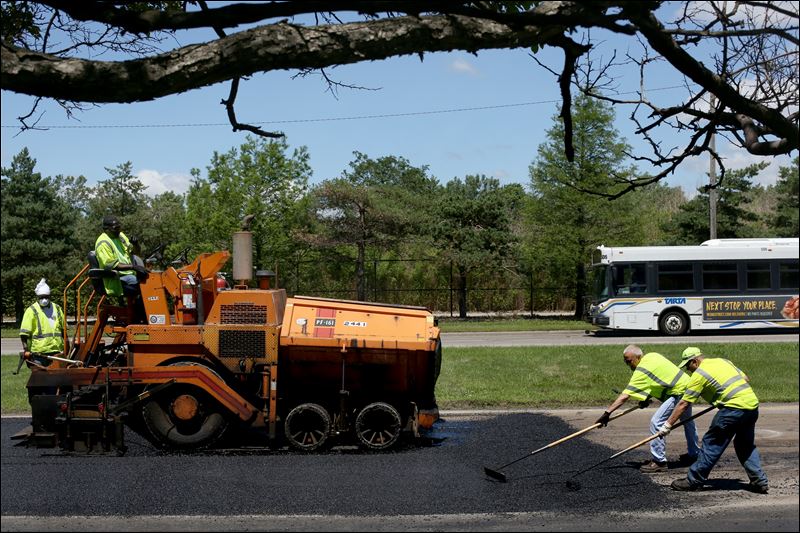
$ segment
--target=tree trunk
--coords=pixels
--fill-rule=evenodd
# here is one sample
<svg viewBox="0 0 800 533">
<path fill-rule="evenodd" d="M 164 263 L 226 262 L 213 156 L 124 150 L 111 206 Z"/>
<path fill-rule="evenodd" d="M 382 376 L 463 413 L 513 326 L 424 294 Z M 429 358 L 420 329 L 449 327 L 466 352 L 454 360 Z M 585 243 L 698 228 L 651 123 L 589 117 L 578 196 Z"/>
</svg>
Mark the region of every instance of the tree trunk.
<svg viewBox="0 0 800 533">
<path fill-rule="evenodd" d="M 576 267 L 576 273 L 575 308 L 574 318 L 580 321 L 583 317 L 583 305 L 585 296 L 586 276 L 586 270 L 583 262 L 579 262 Z"/>
<path fill-rule="evenodd" d="M 358 242 L 358 248 L 356 266 L 356 279 L 357 299 L 360 301 L 366 301 L 365 265 L 365 250 L 366 246 L 364 242 Z"/>
<path fill-rule="evenodd" d="M 459 275 L 458 299 L 459 313 L 459 318 L 467 318 L 467 271 L 461 266 L 458 267 Z"/>
<path fill-rule="evenodd" d="M 15 319 L 15 325 L 18 329 L 20 327 L 24 312 L 23 291 L 23 278 L 19 277 L 13 282 L 14 288 Z"/>
</svg>

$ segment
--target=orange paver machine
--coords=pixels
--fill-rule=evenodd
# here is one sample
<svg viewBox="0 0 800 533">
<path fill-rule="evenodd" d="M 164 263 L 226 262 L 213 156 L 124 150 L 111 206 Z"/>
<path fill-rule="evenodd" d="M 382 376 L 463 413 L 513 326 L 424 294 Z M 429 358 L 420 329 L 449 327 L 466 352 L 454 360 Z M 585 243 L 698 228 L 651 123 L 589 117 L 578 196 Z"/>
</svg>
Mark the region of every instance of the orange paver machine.
<svg viewBox="0 0 800 533">
<path fill-rule="evenodd" d="M 27 385 L 32 412 L 32 427 L 18 436 L 30 444 L 73 451 L 125 451 L 124 426 L 129 427 L 163 448 L 192 449 L 207 447 L 228 434 L 236 446 L 236 435 L 261 435 L 270 447 L 287 443 L 297 450 L 312 451 L 336 443 L 352 443 L 374 450 L 388 449 L 404 434 L 418 435 L 419 428 L 429 428 L 438 417 L 434 390 L 441 363 L 440 333 L 432 314 L 424 308 L 306 297 L 288 298 L 284 289 L 270 287 L 270 273 L 256 272 L 257 287 L 252 287 L 252 234 L 238 231 L 234 236 L 233 288 L 221 283 L 218 274 L 231 257 L 227 251 L 199 255 L 190 265 L 148 271 L 140 282 L 141 301 L 116 306 L 105 293 L 101 279 L 111 273 L 92 266 L 92 259 L 64 290 L 65 309 L 68 291 L 76 291 L 77 325 L 73 338 L 65 338 L 66 352 L 45 367 L 29 362 L 32 372 Z M 90 329 L 87 316 L 95 314 L 97 320 Z"/>
</svg>

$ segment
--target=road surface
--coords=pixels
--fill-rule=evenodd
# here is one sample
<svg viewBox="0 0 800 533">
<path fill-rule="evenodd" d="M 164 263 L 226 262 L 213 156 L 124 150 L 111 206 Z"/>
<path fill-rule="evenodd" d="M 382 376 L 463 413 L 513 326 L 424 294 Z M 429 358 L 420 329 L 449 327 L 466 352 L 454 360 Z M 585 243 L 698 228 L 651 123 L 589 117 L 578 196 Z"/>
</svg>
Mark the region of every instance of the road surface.
<svg viewBox="0 0 800 533">
<path fill-rule="evenodd" d="M 2 531 L 106 530 L 110 531 L 265 530 L 300 531 L 732 531 L 798 531 L 798 404 L 763 405 L 755 436 L 770 483 L 769 496 L 746 491 L 746 475 L 730 448 L 712 473 L 708 489 L 682 494 L 669 490 L 670 481 L 685 476 L 686 468 L 671 462 L 669 472 L 650 475 L 639 473 L 636 463 L 650 455 L 644 447 L 580 475 L 580 491 L 568 491 L 565 481 L 641 438 L 653 410 L 636 411 L 598 429 L 506 468 L 508 483 L 500 483 L 483 475 L 483 466 L 496 468 L 594 422 L 598 408 L 526 411 L 444 412 L 436 434 L 442 440 L 434 447 L 407 446 L 390 453 L 360 453 L 348 448 L 304 455 L 280 450 L 183 454 L 159 452 L 133 434 L 127 456 L 66 456 L 12 446 L 8 437 L 27 423 L 27 419 L 2 419 Z M 671 460 L 686 450 L 682 435 L 670 435 L 667 452 Z M 698 432 L 704 433 L 711 418 L 698 418 Z"/>
<path fill-rule="evenodd" d="M 744 331 L 732 332 L 710 332 L 679 337 L 670 337 L 653 334 L 626 335 L 615 332 L 602 332 L 586 334 L 582 331 L 534 331 L 512 332 L 476 332 L 442 333 L 442 343 L 446 347 L 491 346 L 547 346 L 566 345 L 653 344 L 746 343 L 799 342 L 800 336 L 796 330 L 787 332 L 773 333 L 749 333 Z M 2 355 L 18 355 L 20 348 L 20 341 L 16 338 L 3 338 L 2 343 Z"/>
</svg>

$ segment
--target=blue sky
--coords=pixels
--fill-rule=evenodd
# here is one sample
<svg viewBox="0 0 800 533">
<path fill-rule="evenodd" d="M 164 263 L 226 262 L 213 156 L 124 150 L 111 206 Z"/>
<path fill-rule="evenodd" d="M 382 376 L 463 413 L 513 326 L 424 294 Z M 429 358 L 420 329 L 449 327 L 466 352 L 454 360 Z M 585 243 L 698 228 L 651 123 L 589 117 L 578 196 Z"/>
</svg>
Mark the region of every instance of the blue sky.
<svg viewBox="0 0 800 533">
<path fill-rule="evenodd" d="M 426 165 L 441 182 L 471 174 L 484 174 L 498 178 L 503 183 L 528 183 L 528 169 L 550 126 L 560 98 L 555 77 L 531 60 L 528 49 L 483 51 L 476 55 L 461 52 L 426 54 L 422 62 L 416 55 L 327 69 L 329 76 L 343 83 L 379 90 L 340 89 L 334 98 L 318 75 L 293 80 L 287 71 L 256 75 L 241 84 L 236 109 L 239 122 L 275 122 L 261 127 L 285 132 L 290 147 L 307 146 L 315 183 L 341 174 L 358 150 L 372 157 L 391 155 L 406 157 L 413 165 Z M 134 172 L 156 194 L 168 189 L 183 193 L 189 185 L 190 168 L 200 168 L 203 175 L 214 151 L 224 152 L 245 142 L 245 132 L 232 133 L 221 100 L 228 96 L 229 82 L 145 103 L 102 105 L 77 114 L 72 120 L 53 102 L 43 102 L 39 107 L 46 112 L 39 124 L 53 127 L 45 131 L 18 132 L 15 117 L 29 113 L 33 98 L 2 90 L 2 164 L 5 168 L 23 147 L 28 147 L 42 175 L 85 175 L 90 183 L 109 177 L 105 169 L 131 160 Z M 666 183 L 681 186 L 691 197 L 697 187 L 707 182 L 708 156 L 703 156 L 686 162 Z M 634 136 L 629 107 L 617 109 L 617 129 L 638 151 L 644 148 Z M 718 145 L 732 169 L 760 160 L 727 146 L 718 137 Z M 650 79 L 649 90 L 677 86 L 682 81 L 666 73 Z M 563 61 L 560 51 L 545 48 L 537 57 L 557 70 Z M 759 178 L 760 183 L 774 183 L 779 165 L 789 165 L 789 157 L 780 157 Z M 683 89 L 670 89 L 652 93 L 659 98 L 679 98 Z M 621 80 L 622 91 L 638 88 L 638 79 Z M 482 107 L 493 109 L 435 113 L 439 111 Z M 423 113 L 425 114 L 376 118 L 355 117 Z M 211 126 L 179 126 L 188 124 L 218 124 Z"/>
</svg>

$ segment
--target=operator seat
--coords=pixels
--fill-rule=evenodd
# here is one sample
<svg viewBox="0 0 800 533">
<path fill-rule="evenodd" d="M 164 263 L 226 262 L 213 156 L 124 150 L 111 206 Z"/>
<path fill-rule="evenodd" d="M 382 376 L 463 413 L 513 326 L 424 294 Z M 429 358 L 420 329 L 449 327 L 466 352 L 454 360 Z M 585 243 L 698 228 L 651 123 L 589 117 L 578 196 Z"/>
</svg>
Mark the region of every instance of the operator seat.
<svg viewBox="0 0 800 533">
<path fill-rule="evenodd" d="M 88 275 L 91 280 L 93 288 L 98 295 L 102 296 L 107 294 L 104 286 L 103 279 L 117 277 L 118 273 L 112 270 L 103 269 L 99 267 L 99 262 L 96 256 L 96 252 L 93 250 L 87 253 L 87 259 L 89 266 Z"/>
</svg>

